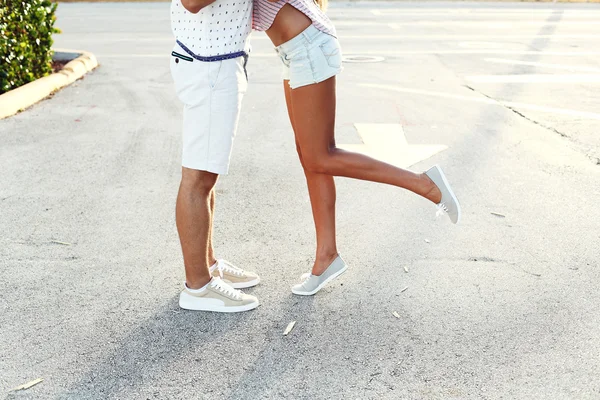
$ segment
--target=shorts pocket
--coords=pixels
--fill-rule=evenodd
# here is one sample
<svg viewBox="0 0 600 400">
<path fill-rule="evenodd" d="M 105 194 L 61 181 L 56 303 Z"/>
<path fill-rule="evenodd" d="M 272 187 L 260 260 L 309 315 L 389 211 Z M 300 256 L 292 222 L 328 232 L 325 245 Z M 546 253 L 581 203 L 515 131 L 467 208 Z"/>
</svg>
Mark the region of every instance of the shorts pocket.
<svg viewBox="0 0 600 400">
<path fill-rule="evenodd" d="M 248 86 L 248 76 L 246 68 L 247 62 L 247 57 L 240 57 L 239 59 L 231 60 L 236 69 L 235 75 L 235 79 L 237 82 L 237 89 L 238 93 L 244 94 L 247 90 Z"/>
<path fill-rule="evenodd" d="M 315 76 L 316 72 L 313 60 L 313 54 L 309 54 L 308 49 L 302 47 L 301 51 L 296 52 L 287 56 L 286 58 L 289 65 L 289 75 L 290 85 L 293 87 L 298 86 L 302 86 L 307 84 L 316 83 Z"/>
<path fill-rule="evenodd" d="M 218 85 L 222 67 L 223 61 L 213 61 L 215 62 L 209 62 L 208 64 L 208 68 L 209 74 L 208 76 L 210 88 L 213 89 Z"/>
<path fill-rule="evenodd" d="M 282 52 L 279 52 L 278 55 L 283 65 L 288 68 L 290 67 L 290 63 L 286 54 Z"/>
<path fill-rule="evenodd" d="M 176 55 L 172 54 L 170 62 L 170 68 L 175 88 L 176 93 L 181 102 L 190 106 L 193 106 L 202 100 L 197 94 L 203 85 L 203 80 L 200 75 L 202 72 L 201 63 L 196 61 L 188 61 Z"/>
<path fill-rule="evenodd" d="M 319 46 L 323 54 L 328 65 L 333 68 L 337 69 L 341 67 L 342 63 L 342 59 L 341 48 L 339 44 L 338 40 L 331 36 Z"/>
<path fill-rule="evenodd" d="M 178 63 L 181 61 L 192 62 L 194 61 L 192 57 L 173 51 L 172 50 L 171 56 L 175 58 L 175 62 Z"/>
<path fill-rule="evenodd" d="M 246 78 L 246 83 L 248 83 L 249 82 L 247 66 L 248 65 L 249 57 L 248 55 L 244 55 L 243 58 L 243 66 L 244 74 Z"/>
</svg>

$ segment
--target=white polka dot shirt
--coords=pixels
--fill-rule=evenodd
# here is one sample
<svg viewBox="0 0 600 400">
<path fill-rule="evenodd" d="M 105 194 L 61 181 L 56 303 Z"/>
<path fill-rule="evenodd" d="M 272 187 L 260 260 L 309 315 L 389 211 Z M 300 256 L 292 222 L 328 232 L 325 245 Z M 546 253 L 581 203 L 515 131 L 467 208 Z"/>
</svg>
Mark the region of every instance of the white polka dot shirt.
<svg viewBox="0 0 600 400">
<path fill-rule="evenodd" d="M 194 14 L 186 10 L 181 3 L 181 0 L 172 0 L 171 7 L 171 28 L 179 44 L 192 55 L 204 61 L 215 61 L 237 55 L 247 54 L 249 47 L 249 37 L 252 27 L 252 0 L 218 0 Z"/>
</svg>

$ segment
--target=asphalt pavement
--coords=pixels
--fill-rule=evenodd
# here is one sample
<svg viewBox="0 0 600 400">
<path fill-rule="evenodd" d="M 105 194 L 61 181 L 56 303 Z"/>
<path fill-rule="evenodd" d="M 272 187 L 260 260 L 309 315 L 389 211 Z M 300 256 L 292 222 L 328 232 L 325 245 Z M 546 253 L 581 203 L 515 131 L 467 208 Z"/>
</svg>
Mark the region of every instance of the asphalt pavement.
<svg viewBox="0 0 600 400">
<path fill-rule="evenodd" d="M 292 296 L 289 288 L 310 265 L 314 250 L 314 236 L 307 192 L 284 105 L 278 61 L 264 33 L 253 34 L 249 84 L 229 175 L 219 179 L 215 228 L 217 255 L 261 275 L 262 283 L 251 291 L 263 303 L 256 311 L 233 315 L 181 311 L 176 304 L 184 276 L 174 217 L 174 203 L 180 175 L 181 106 L 174 95 L 169 68 L 171 46 L 168 3 L 59 4 L 55 47 L 92 51 L 102 65 L 93 73 L 30 109 L 0 123 L 0 393 L 7 398 L 28 399 L 600 399 L 600 294 L 598 290 L 600 244 L 600 6 L 591 4 L 466 3 L 334 3 L 330 10 L 346 56 L 383 56 L 382 62 L 348 63 L 338 81 L 337 142 L 355 146 L 377 137 L 378 127 L 389 124 L 412 145 L 442 145 L 444 150 L 424 156 L 410 168 L 421 171 L 436 163 L 443 166 L 463 205 L 463 221 L 458 227 L 435 217 L 434 206 L 398 188 L 338 178 L 338 247 L 350 266 L 348 272 L 313 298 Z M 9 393 L 9 389 L 38 378 L 45 380 L 28 390 Z M 289 336 L 281 335 L 290 321 L 298 321 Z M 368 127 L 360 133 L 354 124 Z"/>
</svg>

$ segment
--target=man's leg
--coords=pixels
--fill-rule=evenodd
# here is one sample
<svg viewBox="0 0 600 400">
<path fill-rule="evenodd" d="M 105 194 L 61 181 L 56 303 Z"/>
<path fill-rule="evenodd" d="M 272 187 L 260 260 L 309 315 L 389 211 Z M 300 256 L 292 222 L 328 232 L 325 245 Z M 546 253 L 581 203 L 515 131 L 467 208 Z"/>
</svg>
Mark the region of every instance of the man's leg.
<svg viewBox="0 0 600 400">
<path fill-rule="evenodd" d="M 179 305 L 183 309 L 199 311 L 230 312 L 246 311 L 257 307 L 259 303 L 256 297 L 239 292 L 236 288 L 253 286 L 259 282 L 258 276 L 251 274 L 222 262 L 211 275 L 210 267 L 214 264 L 215 258 L 212 243 L 212 229 L 215 201 L 214 188 L 219 174 L 227 173 L 233 140 L 235 133 L 243 93 L 239 84 L 244 70 L 238 60 L 233 59 L 215 63 L 192 62 L 184 65 L 182 61 L 170 63 L 180 98 L 184 104 L 183 125 L 182 178 L 176 206 L 176 219 L 184 260 L 186 276 L 186 286 L 180 294 Z M 212 85 L 218 80 L 221 85 Z"/>
<path fill-rule="evenodd" d="M 190 169 L 182 167 L 182 178 L 179 190 L 176 207 L 176 221 L 184 259 L 187 286 L 191 289 L 197 289 L 206 285 L 211 279 L 209 268 L 209 250 L 210 232 L 212 227 L 211 194 L 216 183 L 218 175 L 209 172 Z M 212 203 L 214 208 L 214 197 Z"/>
<path fill-rule="evenodd" d="M 247 311 L 255 308 L 260 304 L 255 296 L 248 295 L 236 290 L 224 281 L 212 278 L 209 268 L 209 245 L 213 214 L 211 210 L 211 194 L 218 178 L 217 174 L 182 167 L 182 177 L 176 207 L 176 221 L 182 248 L 186 275 L 186 287 L 180 295 L 179 302 L 180 307 L 188 310 L 226 312 L 236 312 Z"/>
<path fill-rule="evenodd" d="M 210 194 L 210 216 L 211 214 L 210 221 L 209 235 L 208 246 L 208 265 L 210 266 L 214 265 L 217 261 L 215 257 L 214 249 L 213 244 L 213 225 L 215 209 L 215 190 L 214 187 Z"/>
</svg>

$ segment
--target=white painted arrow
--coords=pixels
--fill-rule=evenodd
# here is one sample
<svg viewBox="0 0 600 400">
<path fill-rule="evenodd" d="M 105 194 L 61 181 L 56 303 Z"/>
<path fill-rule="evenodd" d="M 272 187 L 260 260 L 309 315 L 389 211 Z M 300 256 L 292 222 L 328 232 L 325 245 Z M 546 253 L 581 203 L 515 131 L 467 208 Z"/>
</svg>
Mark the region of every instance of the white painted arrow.
<svg viewBox="0 0 600 400">
<path fill-rule="evenodd" d="M 340 148 L 361 153 L 402 168 L 406 168 L 425 160 L 442 151 L 447 149 L 446 145 L 412 145 L 407 142 L 402 126 L 399 124 L 363 124 L 355 123 L 355 127 L 364 144 L 353 144 L 339 145 Z"/>
</svg>

